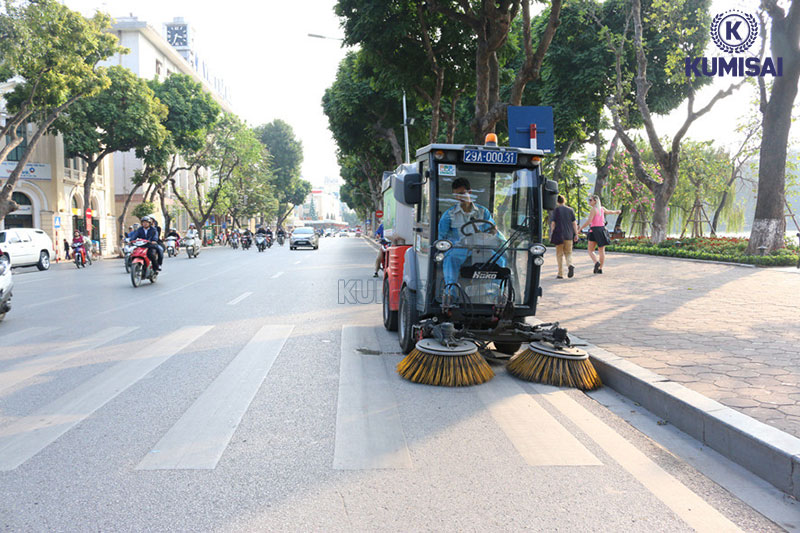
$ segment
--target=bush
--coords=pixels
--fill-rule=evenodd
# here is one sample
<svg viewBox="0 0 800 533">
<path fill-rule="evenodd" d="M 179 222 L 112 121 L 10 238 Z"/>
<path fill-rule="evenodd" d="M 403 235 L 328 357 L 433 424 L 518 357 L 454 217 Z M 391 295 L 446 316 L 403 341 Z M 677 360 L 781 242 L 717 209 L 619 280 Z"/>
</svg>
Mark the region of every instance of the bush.
<svg viewBox="0 0 800 533">
<path fill-rule="evenodd" d="M 702 238 L 690 238 L 682 240 L 669 238 L 655 246 L 644 238 L 622 239 L 616 241 L 607 247 L 608 251 L 628 253 L 636 253 L 660 256 L 758 265 L 759 266 L 794 266 L 798 260 L 798 252 L 797 247 L 777 250 L 766 256 L 748 256 L 743 253 L 747 246 L 747 239 L 731 238 L 716 238 L 704 237 Z M 587 249 L 586 241 L 582 241 L 574 248 Z"/>
</svg>

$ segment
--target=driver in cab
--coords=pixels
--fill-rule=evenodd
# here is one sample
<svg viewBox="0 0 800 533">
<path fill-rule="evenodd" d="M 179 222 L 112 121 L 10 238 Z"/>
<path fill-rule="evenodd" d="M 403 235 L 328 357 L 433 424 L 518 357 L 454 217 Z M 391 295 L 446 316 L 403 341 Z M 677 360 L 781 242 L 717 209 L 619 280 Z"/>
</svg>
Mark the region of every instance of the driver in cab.
<svg viewBox="0 0 800 533">
<path fill-rule="evenodd" d="M 443 263 L 443 272 L 446 286 L 457 283 L 460 269 L 470 254 L 470 250 L 466 248 L 459 248 L 458 244 L 464 237 L 469 236 L 479 231 L 497 234 L 496 225 L 489 210 L 485 207 L 474 203 L 470 183 L 466 178 L 460 177 L 451 182 L 453 195 L 459 203 L 448 209 L 442 214 L 438 226 L 438 239 L 448 239 L 455 246 L 447 251 Z M 471 223 L 477 220 L 485 220 L 492 224 Z"/>
</svg>

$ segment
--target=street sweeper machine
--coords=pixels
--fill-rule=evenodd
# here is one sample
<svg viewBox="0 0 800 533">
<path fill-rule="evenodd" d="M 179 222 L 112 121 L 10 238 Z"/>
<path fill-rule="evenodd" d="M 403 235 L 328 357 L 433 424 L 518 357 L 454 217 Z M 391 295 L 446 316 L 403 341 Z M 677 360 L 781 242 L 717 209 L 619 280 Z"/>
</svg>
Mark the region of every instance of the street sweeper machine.
<svg viewBox="0 0 800 533">
<path fill-rule="evenodd" d="M 490 133 L 484 145 L 432 144 L 417 150 L 415 163 L 402 165 L 392 172 L 385 172 L 383 181 L 385 238 L 393 243 L 384 254 L 383 299 L 383 322 L 387 330 L 398 330 L 400 346 L 406 357 L 398 364 L 398 373 L 411 381 L 435 385 L 458 386 L 480 384 L 495 376 L 489 363 L 507 363 L 509 372 L 523 379 L 590 390 L 601 383 L 585 352 L 572 346 L 566 330 L 555 323 L 533 325 L 524 320 L 536 313 L 538 299 L 541 295 L 540 272 L 545 259 L 542 230 L 543 219 L 556 205 L 557 183 L 544 178 L 541 171 L 543 150 L 497 146 L 496 136 Z"/>
</svg>

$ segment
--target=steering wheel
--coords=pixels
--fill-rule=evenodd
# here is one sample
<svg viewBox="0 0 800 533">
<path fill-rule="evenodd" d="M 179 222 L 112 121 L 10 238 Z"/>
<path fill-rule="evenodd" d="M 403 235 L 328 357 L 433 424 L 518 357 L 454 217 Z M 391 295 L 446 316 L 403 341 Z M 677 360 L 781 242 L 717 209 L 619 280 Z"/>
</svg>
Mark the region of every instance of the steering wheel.
<svg viewBox="0 0 800 533">
<path fill-rule="evenodd" d="M 460 229 L 461 233 L 465 236 L 470 236 L 476 233 L 492 233 L 496 231 L 496 225 L 492 222 L 487 220 L 481 219 L 471 219 L 463 225 Z M 486 224 L 490 227 L 485 230 L 481 230 L 478 224 Z M 464 230 L 470 226 L 473 227 L 473 231 L 470 233 L 468 233 Z"/>
</svg>

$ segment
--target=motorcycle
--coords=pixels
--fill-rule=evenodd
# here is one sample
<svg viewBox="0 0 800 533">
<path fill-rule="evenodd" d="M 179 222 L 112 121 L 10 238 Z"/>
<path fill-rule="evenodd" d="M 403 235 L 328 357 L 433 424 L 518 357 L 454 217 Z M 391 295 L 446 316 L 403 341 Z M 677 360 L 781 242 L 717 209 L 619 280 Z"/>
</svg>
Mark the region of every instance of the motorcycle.
<svg viewBox="0 0 800 533">
<path fill-rule="evenodd" d="M 85 246 L 83 244 L 73 243 L 71 246 L 73 251 L 74 261 L 77 268 L 86 267 L 87 257 Z"/>
<path fill-rule="evenodd" d="M 238 242 L 239 244 L 238 238 L 234 237 L 233 236 L 230 240 L 230 244 L 231 246 L 234 250 L 238 249 Z"/>
<path fill-rule="evenodd" d="M 151 262 L 147 254 L 148 250 L 149 241 L 142 239 L 138 239 L 133 242 L 134 249 L 131 255 L 131 281 L 134 287 L 139 287 L 142 281 L 146 279 L 153 283 L 157 280 L 158 274 Z"/>
<path fill-rule="evenodd" d="M 130 272 L 131 265 L 130 261 L 132 252 L 134 248 L 131 243 L 129 239 L 125 238 L 123 246 L 124 263 L 125 265 L 126 273 Z"/>
<path fill-rule="evenodd" d="M 168 237 L 166 241 L 166 250 L 169 257 L 173 257 L 177 255 L 177 237 Z"/>
<path fill-rule="evenodd" d="M 267 248 L 271 248 L 271 247 L 273 244 L 273 236 L 270 234 L 268 234 L 267 237 Z"/>
<path fill-rule="evenodd" d="M 244 250 L 248 250 L 250 247 L 252 243 L 252 239 L 250 236 L 246 235 L 244 236 L 243 236 L 241 240 L 242 248 Z"/>
<path fill-rule="evenodd" d="M 195 238 L 188 237 L 184 239 L 183 244 L 189 258 L 194 258 L 198 255 L 200 250 L 198 245 L 199 239 Z"/>
<path fill-rule="evenodd" d="M 285 237 L 283 234 L 279 234 L 277 238 L 278 244 L 281 246 L 285 245 L 284 244 Z"/>
<path fill-rule="evenodd" d="M 10 300 L 11 301 L 13 285 L 12 275 L 10 262 L 7 257 L 0 252 L 0 321 L 2 321 L 7 313 L 11 308 Z"/>
<path fill-rule="evenodd" d="M 256 234 L 255 239 L 255 243 L 257 248 L 259 252 L 263 252 L 266 249 L 267 245 L 267 237 L 263 234 Z"/>
</svg>

